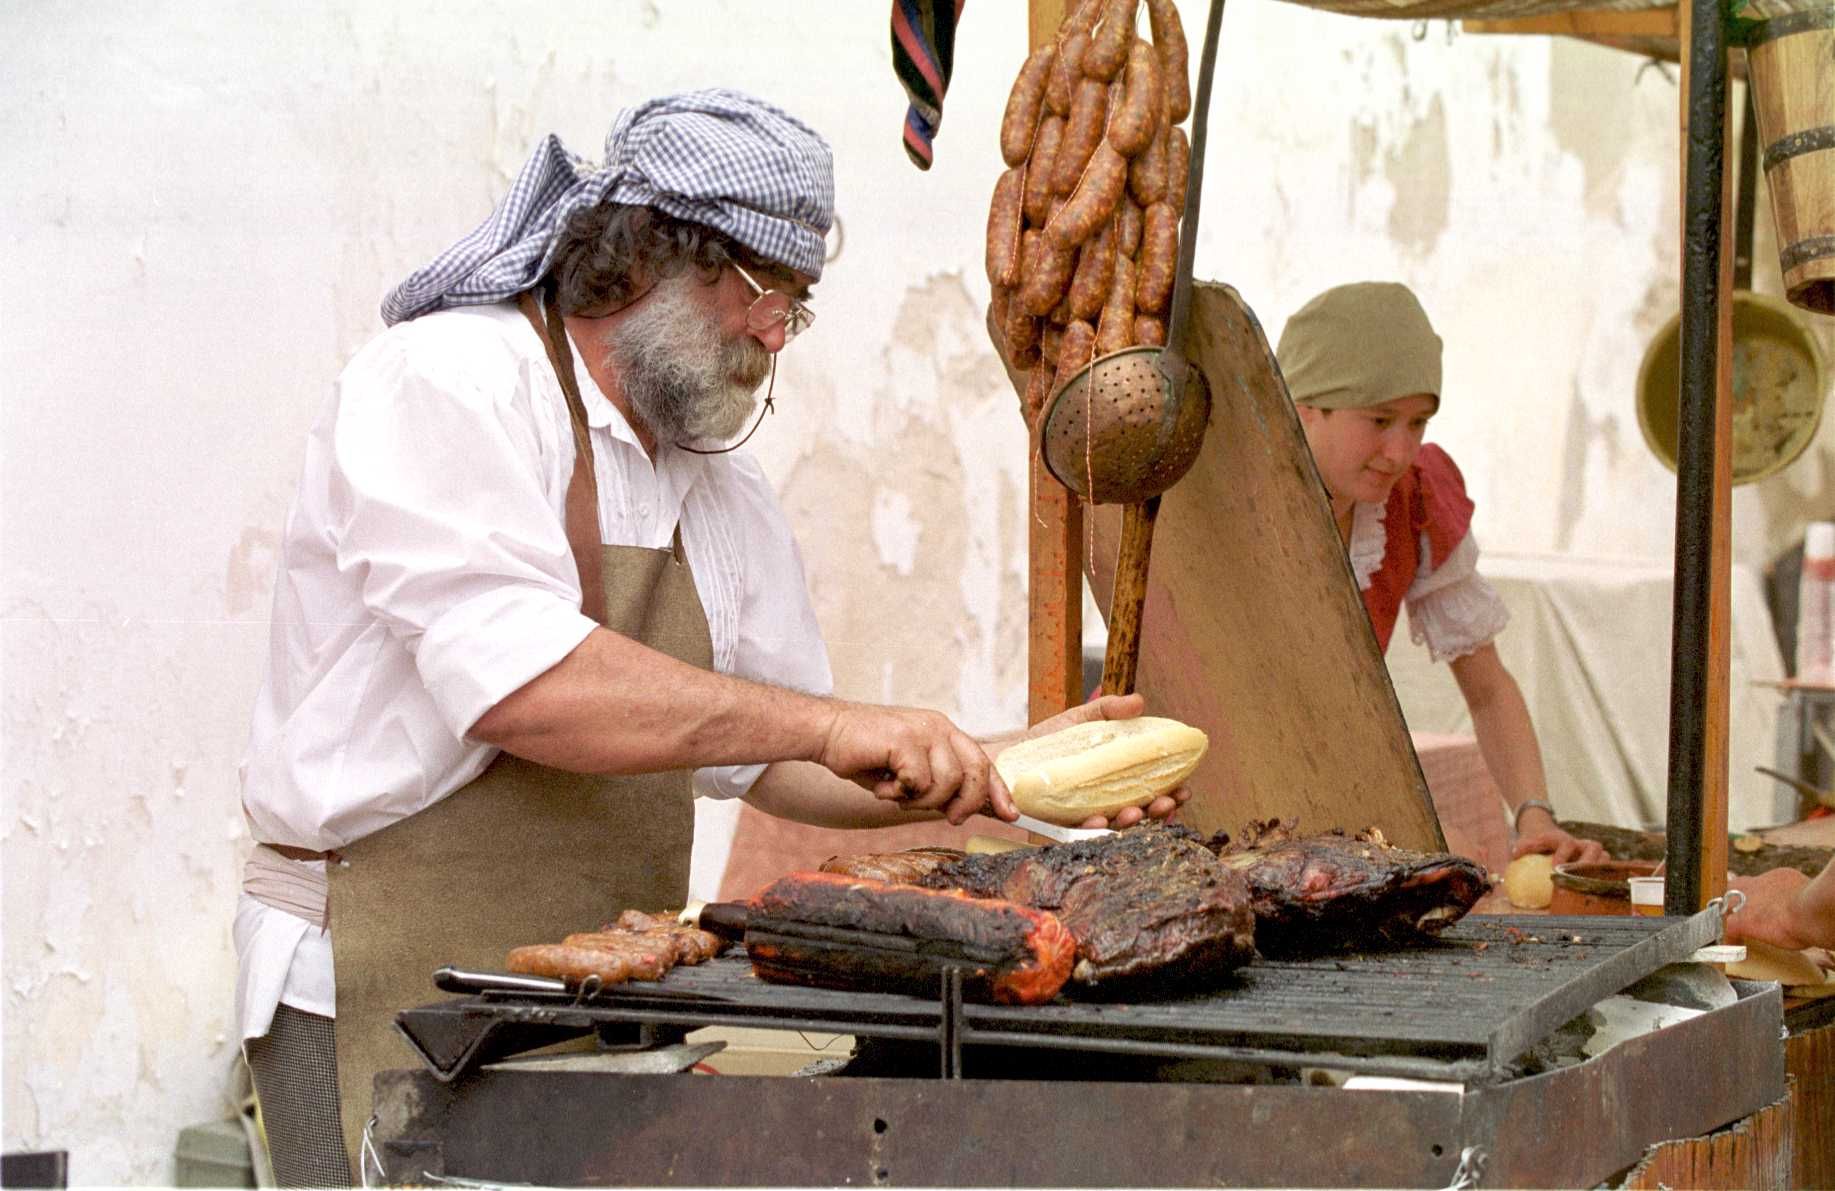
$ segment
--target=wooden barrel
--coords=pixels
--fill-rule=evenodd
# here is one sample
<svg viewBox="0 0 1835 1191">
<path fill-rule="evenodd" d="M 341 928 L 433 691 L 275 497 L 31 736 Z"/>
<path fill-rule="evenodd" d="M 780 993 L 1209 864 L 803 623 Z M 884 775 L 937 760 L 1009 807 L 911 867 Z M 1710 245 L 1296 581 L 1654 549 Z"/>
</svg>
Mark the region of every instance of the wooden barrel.
<svg viewBox="0 0 1835 1191">
<path fill-rule="evenodd" d="M 1746 38 L 1749 86 L 1754 100 L 1765 177 L 1771 200 L 1786 297 L 1796 306 L 1822 314 L 1835 314 L 1835 0 L 1770 0 L 1747 9 L 1762 9 L 1766 17 L 1749 26 Z"/>
</svg>

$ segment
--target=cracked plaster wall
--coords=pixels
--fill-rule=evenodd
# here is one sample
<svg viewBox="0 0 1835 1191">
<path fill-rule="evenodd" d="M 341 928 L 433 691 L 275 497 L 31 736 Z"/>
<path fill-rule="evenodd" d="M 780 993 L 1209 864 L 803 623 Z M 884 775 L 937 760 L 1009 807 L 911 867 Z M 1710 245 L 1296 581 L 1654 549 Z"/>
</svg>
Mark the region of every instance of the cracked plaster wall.
<svg viewBox="0 0 1835 1191">
<path fill-rule="evenodd" d="M 0 190 L 5 203 L 0 375 L 5 377 L 0 642 L 3 653 L 4 1149 L 68 1148 L 75 1183 L 168 1183 L 177 1129 L 224 1113 L 234 1051 L 229 920 L 244 848 L 235 770 L 263 660 L 275 549 L 307 428 L 341 362 L 374 331 L 382 290 L 482 216 L 544 132 L 595 157 L 611 110 L 661 90 L 734 81 L 771 96 L 820 127 L 835 145 L 845 248 L 818 292 L 822 323 L 782 359 L 778 414 L 754 442 L 797 527 L 843 695 L 941 706 L 975 730 L 1017 723 L 1025 707 L 1025 438 L 981 329 L 984 203 L 999 166 L 992 136 L 1025 35 L 1018 1 L 967 8 L 934 170 L 920 175 L 897 145 L 904 101 L 891 74 L 884 4 L 337 2 L 281 9 L 199 0 L 117 7 L 25 0 L 0 9 Z M 1417 286 L 1448 340 L 1449 400 L 1435 431 L 1466 466 L 1484 540 L 1521 549 L 1668 557 L 1673 481 L 1642 448 L 1629 399 L 1641 346 L 1675 304 L 1675 89 L 1632 57 L 1539 39 L 1409 38 L 1409 28 L 1260 3 L 1229 10 L 1197 271 L 1240 288 L 1269 330 L 1324 284 L 1396 276 Z M 1762 560 L 1832 496 L 1828 427 L 1817 459 L 1735 498 L 1739 556 Z M 1758 283 L 1776 290 L 1776 261 L 1762 228 Z"/>
</svg>

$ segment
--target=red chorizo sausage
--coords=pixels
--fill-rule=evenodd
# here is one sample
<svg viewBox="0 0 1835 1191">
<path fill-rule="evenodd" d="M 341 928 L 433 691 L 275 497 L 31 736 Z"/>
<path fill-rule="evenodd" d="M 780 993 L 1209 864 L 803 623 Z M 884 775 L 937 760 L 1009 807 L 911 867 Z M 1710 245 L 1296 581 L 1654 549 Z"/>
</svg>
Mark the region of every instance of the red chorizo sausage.
<svg viewBox="0 0 1835 1191">
<path fill-rule="evenodd" d="M 1088 36 L 1101 16 L 1105 0 L 1073 0 L 1067 7 L 1066 14 L 1060 27 L 1060 34 L 1066 36 L 1072 33 L 1081 32 Z"/>
<path fill-rule="evenodd" d="M 1055 46 L 1048 42 L 1032 52 L 1022 66 L 1010 95 L 1000 128 L 1000 142 L 1003 159 L 1009 167 L 1021 164 L 1028 156 L 1039 117 L 1049 70 L 1055 55 Z"/>
<path fill-rule="evenodd" d="M 1120 255 L 1133 259 L 1137 256 L 1143 223 L 1143 209 L 1130 196 L 1124 196 L 1117 217 L 1117 250 Z"/>
<path fill-rule="evenodd" d="M 1106 301 L 1114 264 L 1117 217 L 1113 217 L 1101 226 L 1097 233 L 1084 241 L 1079 251 L 1078 262 L 1070 284 L 1068 302 L 1070 312 L 1078 321 L 1096 318 Z"/>
<path fill-rule="evenodd" d="M 1006 357 L 1010 365 L 1015 368 L 1029 367 L 1040 358 L 1040 320 L 1030 316 L 1017 305 L 1012 305 L 1009 310 L 1004 329 L 1006 348 Z"/>
<path fill-rule="evenodd" d="M 1040 359 L 1055 366 L 1058 357 L 1064 331 L 1063 325 L 1047 322 L 1041 334 L 1039 345 Z"/>
<path fill-rule="evenodd" d="M 1129 190 L 1135 202 L 1143 208 L 1163 199 L 1166 191 L 1170 128 L 1163 119 L 1158 125 L 1159 131 L 1142 152 L 1131 160 L 1129 172 Z"/>
<path fill-rule="evenodd" d="M 1028 315 L 1046 316 L 1062 300 L 1067 290 L 1075 260 L 1074 248 L 1060 248 L 1046 234 L 1029 228 L 1022 237 L 1022 274 L 1015 302 L 1016 309 Z"/>
<path fill-rule="evenodd" d="M 1145 213 L 1134 304 L 1139 312 L 1156 315 L 1164 314 L 1176 275 L 1178 240 L 1178 218 L 1169 203 L 1161 202 L 1148 207 Z"/>
<path fill-rule="evenodd" d="M 1059 42 L 1057 54 L 1047 80 L 1045 103 L 1048 111 L 1059 116 L 1068 116 L 1076 82 L 1081 79 L 1081 60 L 1088 47 L 1090 38 L 1087 31 L 1074 30 L 1067 33 Z"/>
<path fill-rule="evenodd" d="M 1045 118 L 1041 123 L 1026 170 L 1023 194 L 1023 207 L 1025 218 L 1030 225 L 1042 227 L 1049 217 L 1051 200 L 1055 193 L 1052 186 L 1053 164 L 1060 147 L 1066 122 L 1064 117 L 1053 115 Z"/>
<path fill-rule="evenodd" d="M 1188 75 L 1189 52 L 1180 17 L 1173 0 L 1147 0 L 1152 37 L 1160 62 L 1160 74 L 1167 102 L 1168 122 L 1176 124 L 1183 121 L 1191 111 L 1191 98 Z"/>
<path fill-rule="evenodd" d="M 1136 0 L 1108 0 L 1099 25 L 1093 31 L 1089 48 L 1083 57 L 1082 68 L 1086 76 L 1106 83 L 1114 78 L 1126 61 L 1130 45 L 1134 39 Z"/>
<path fill-rule="evenodd" d="M 1136 280 L 1136 266 L 1130 258 L 1118 255 L 1114 267 L 1109 294 L 1096 329 L 1097 335 L 1095 350 L 1098 355 L 1106 355 L 1132 345 Z"/>
<path fill-rule="evenodd" d="M 1025 173 L 1023 167 L 1011 167 L 1004 172 L 994 188 L 988 220 L 986 247 L 986 272 L 991 283 L 996 286 L 1013 286 L 1019 277 L 1019 253 Z"/>
<path fill-rule="evenodd" d="M 1134 340 L 1137 345 L 1162 346 L 1166 340 L 1166 331 L 1165 322 L 1158 317 L 1147 315 L 1137 315 L 1134 320 Z"/>
<path fill-rule="evenodd" d="M 1117 211 L 1126 184 L 1127 162 L 1106 140 L 1097 146 L 1082 179 L 1062 210 L 1053 216 L 1045 229 L 1046 238 L 1062 249 L 1073 249 L 1095 234 Z"/>
<path fill-rule="evenodd" d="M 1095 327 L 1089 322 L 1078 318 L 1065 327 L 1060 345 L 1052 385 L 1054 392 L 1090 363 L 1095 357 Z"/>
<path fill-rule="evenodd" d="M 1053 191 L 1059 194 L 1069 194 L 1075 187 L 1103 134 L 1107 114 L 1109 90 L 1107 84 L 1091 79 L 1081 79 L 1073 95 L 1071 111 L 1052 164 L 1051 181 Z"/>
<path fill-rule="evenodd" d="M 1158 114 L 1164 103 L 1158 61 L 1153 48 L 1144 41 L 1136 40 L 1130 50 L 1122 95 L 1110 116 L 1107 132 L 1108 140 L 1123 157 L 1133 158 L 1157 139 Z"/>
<path fill-rule="evenodd" d="M 1177 214 L 1183 215 L 1190 161 L 1190 146 L 1183 129 L 1169 126 L 1168 135 L 1167 178 L 1165 199 Z"/>
</svg>

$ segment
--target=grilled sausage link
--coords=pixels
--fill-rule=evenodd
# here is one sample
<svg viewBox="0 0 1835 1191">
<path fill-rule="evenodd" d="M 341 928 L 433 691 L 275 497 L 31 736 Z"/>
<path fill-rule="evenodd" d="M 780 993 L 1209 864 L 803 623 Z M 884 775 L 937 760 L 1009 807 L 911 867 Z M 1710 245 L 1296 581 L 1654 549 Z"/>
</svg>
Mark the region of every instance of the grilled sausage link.
<svg viewBox="0 0 1835 1191">
<path fill-rule="evenodd" d="M 1137 39 L 1130 50 L 1122 95 L 1110 117 L 1107 132 L 1108 140 L 1123 157 L 1134 158 L 1155 141 L 1159 123 L 1158 115 L 1164 104 L 1158 59 L 1152 45 Z"/>
<path fill-rule="evenodd" d="M 1138 345 L 1162 346 L 1166 341 L 1166 327 L 1163 319 L 1149 315 L 1136 315 L 1134 322 L 1134 341 Z"/>
<path fill-rule="evenodd" d="M 1144 217 L 1142 207 L 1136 203 L 1132 197 L 1124 196 L 1117 217 L 1117 250 L 1120 255 L 1132 259 L 1137 257 Z"/>
<path fill-rule="evenodd" d="M 1048 42 L 1032 52 L 1022 66 L 1010 95 L 1000 128 L 1000 142 L 1003 159 L 1009 167 L 1021 165 L 1029 155 L 1043 100 L 1048 74 L 1055 55 L 1055 46 Z"/>
</svg>

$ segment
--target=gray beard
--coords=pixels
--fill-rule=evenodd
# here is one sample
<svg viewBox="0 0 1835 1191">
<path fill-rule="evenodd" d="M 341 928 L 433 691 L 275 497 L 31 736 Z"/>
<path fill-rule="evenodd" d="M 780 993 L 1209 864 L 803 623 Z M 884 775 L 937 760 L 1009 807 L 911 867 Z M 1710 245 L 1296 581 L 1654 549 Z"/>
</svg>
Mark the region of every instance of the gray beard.
<svg viewBox="0 0 1835 1191">
<path fill-rule="evenodd" d="M 771 354 L 749 333 L 723 343 L 716 322 L 693 293 L 699 281 L 689 273 L 663 280 L 626 320 L 607 334 L 605 342 L 624 394 L 636 415 L 659 442 L 676 443 L 698 439 L 728 440 L 738 434 L 757 405 L 756 392 L 770 370 Z"/>
</svg>

